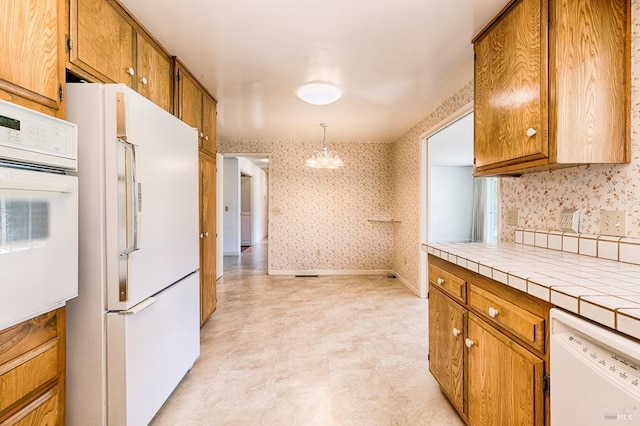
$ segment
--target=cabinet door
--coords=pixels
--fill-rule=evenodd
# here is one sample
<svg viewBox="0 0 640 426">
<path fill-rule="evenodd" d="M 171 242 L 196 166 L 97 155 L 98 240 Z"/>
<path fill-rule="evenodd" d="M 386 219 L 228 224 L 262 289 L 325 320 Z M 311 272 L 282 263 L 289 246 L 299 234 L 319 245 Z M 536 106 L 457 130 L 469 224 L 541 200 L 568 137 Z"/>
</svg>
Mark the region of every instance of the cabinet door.
<svg viewBox="0 0 640 426">
<path fill-rule="evenodd" d="M 178 82 L 178 101 L 177 116 L 187 124 L 198 129 L 199 137 L 201 139 L 202 127 L 202 93 L 195 81 L 189 75 L 178 68 L 177 74 Z"/>
<path fill-rule="evenodd" d="M 463 391 L 464 387 L 463 374 L 464 334 L 465 326 L 466 310 L 446 296 L 430 284 L 429 299 L 429 369 L 440 385 L 444 392 L 458 411 L 463 414 L 464 395 Z"/>
<path fill-rule="evenodd" d="M 475 44 L 475 107 L 474 149 L 476 170 L 480 171 L 486 166 L 498 163 L 506 164 L 547 158 L 549 154 L 546 107 L 547 68 L 546 31 L 541 30 L 548 14 L 545 8 L 546 2 L 538 0 L 520 0 L 487 31 Z"/>
<path fill-rule="evenodd" d="M 139 33 L 137 35 L 137 91 L 167 111 L 173 112 L 172 63 L 171 58 L 156 47 L 154 43 Z"/>
<path fill-rule="evenodd" d="M 60 96 L 60 91 L 65 80 L 64 65 L 64 0 L 25 1 L 21 0 L 3 0 L 0 4 L 0 14 L 2 21 L 0 28 L 0 55 L 2 62 L 0 69 L 0 97 L 52 115 L 63 117 L 64 113 Z"/>
<path fill-rule="evenodd" d="M 132 88 L 133 76 L 128 72 L 129 68 L 135 75 L 133 52 L 133 45 L 134 29 L 120 13 L 114 8 L 109 0 L 70 0 L 70 23 L 72 43 L 72 49 L 70 53 L 70 63 L 106 83 L 125 83 Z"/>
<path fill-rule="evenodd" d="M 201 139 L 200 148 L 212 154 L 216 154 L 216 121 L 217 117 L 216 112 L 216 102 L 208 96 L 203 94 L 202 119 L 202 127 L 204 136 Z"/>
<path fill-rule="evenodd" d="M 201 325 L 215 311 L 217 298 L 216 297 L 216 158 L 201 152 L 200 157 L 200 230 L 201 234 L 200 245 L 200 314 Z"/>
<path fill-rule="evenodd" d="M 468 352 L 468 420 L 470 425 L 544 425 L 544 396 L 542 388 L 544 365 L 543 360 L 533 355 L 517 343 L 503 335 L 473 314 L 468 315 L 468 339 L 473 342 Z"/>
</svg>

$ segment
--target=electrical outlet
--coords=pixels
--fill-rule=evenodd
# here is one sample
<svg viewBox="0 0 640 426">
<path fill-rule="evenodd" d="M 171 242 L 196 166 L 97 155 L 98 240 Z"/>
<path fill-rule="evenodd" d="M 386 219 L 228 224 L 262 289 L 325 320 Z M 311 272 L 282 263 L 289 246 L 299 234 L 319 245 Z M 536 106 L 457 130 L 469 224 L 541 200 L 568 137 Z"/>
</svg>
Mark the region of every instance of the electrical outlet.
<svg viewBox="0 0 640 426">
<path fill-rule="evenodd" d="M 562 231 L 578 233 L 579 231 L 579 217 L 580 211 L 577 209 L 566 209 L 561 212 L 560 217 L 560 227 Z"/>
<path fill-rule="evenodd" d="M 518 209 L 507 209 L 506 212 L 506 225 L 514 226 L 518 226 Z"/>
<path fill-rule="evenodd" d="M 601 234 L 606 235 L 617 236 L 621 236 L 625 237 L 627 234 L 627 218 L 626 211 L 601 211 Z"/>
</svg>

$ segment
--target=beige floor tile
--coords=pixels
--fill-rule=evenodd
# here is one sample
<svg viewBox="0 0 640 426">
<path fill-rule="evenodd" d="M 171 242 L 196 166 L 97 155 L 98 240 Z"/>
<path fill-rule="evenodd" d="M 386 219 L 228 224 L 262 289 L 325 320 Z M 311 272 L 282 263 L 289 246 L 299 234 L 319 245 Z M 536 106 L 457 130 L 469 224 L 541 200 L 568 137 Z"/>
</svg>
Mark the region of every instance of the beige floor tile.
<svg viewBox="0 0 640 426">
<path fill-rule="evenodd" d="M 217 282 L 218 300 L 217 310 L 201 330 L 201 356 L 151 423 L 155 426 L 176 425 L 257 425 L 380 426 L 464 425 L 428 371 L 428 321 L 427 301 L 416 297 L 396 280 L 381 276 L 343 276 L 308 278 L 266 275 L 267 243 L 254 246 L 239 256 L 225 258 L 225 275 Z"/>
</svg>

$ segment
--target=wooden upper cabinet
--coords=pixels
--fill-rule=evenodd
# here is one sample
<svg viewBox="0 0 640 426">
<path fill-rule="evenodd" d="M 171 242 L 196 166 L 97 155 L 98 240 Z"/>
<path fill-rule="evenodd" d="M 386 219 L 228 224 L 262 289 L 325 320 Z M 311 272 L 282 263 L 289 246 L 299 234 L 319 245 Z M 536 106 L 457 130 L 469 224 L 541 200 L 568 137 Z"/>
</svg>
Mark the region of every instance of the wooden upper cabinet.
<svg viewBox="0 0 640 426">
<path fill-rule="evenodd" d="M 540 0 L 521 0 L 512 9 L 494 24 L 490 31 L 475 43 L 476 60 L 475 65 L 476 74 L 475 87 L 475 133 L 474 137 L 476 169 L 480 170 L 485 166 L 497 163 L 521 160 L 544 158 L 548 156 L 548 145 L 545 137 L 546 125 L 542 116 L 546 99 L 546 75 L 542 74 L 546 67 L 546 50 L 541 38 L 541 24 L 544 12 Z M 537 133 L 529 137 L 527 133 L 529 128 Z"/>
<path fill-rule="evenodd" d="M 156 44 L 148 40 L 143 34 L 137 33 L 137 91 L 167 111 L 173 112 L 173 76 L 172 61 L 170 57 L 163 52 L 159 51 Z"/>
<path fill-rule="evenodd" d="M 474 39 L 475 61 L 474 130 L 475 175 L 514 174 L 589 163 L 622 163 L 630 161 L 630 0 L 514 0 Z"/>
<path fill-rule="evenodd" d="M 216 101 L 205 90 L 180 61 L 176 61 L 175 70 L 176 80 L 175 89 L 175 115 L 186 123 L 198 130 L 199 140 L 199 148 L 211 154 L 216 154 Z"/>
<path fill-rule="evenodd" d="M 2 16 L 2 25 L 0 29 L 0 55 L 2 62 L 0 69 L 0 98 L 64 119 L 64 105 L 65 63 L 64 56 L 65 0 L 55 0 L 28 1 L 20 0 L 3 0 L 0 4 L 0 16 Z"/>
<path fill-rule="evenodd" d="M 69 56 L 70 69 L 84 77 L 107 83 L 123 83 L 133 88 L 133 77 L 135 73 L 133 52 L 134 40 L 134 29 L 128 21 L 119 11 L 114 4 L 107 0 L 70 0 L 70 18 L 71 48 Z"/>
<path fill-rule="evenodd" d="M 176 115 L 186 123 L 198 130 L 199 138 L 202 131 L 202 93 L 195 79 L 187 72 L 182 67 L 178 67 L 177 72 L 177 103 L 178 109 Z"/>
<path fill-rule="evenodd" d="M 120 4 L 111 0 L 70 0 L 69 14 L 70 47 L 68 68 L 74 73 L 90 81 L 109 83 L 123 83 L 134 89 L 167 111 L 173 112 L 173 61 L 171 57 Z"/>
<path fill-rule="evenodd" d="M 203 119 L 202 126 L 203 136 L 200 143 L 200 148 L 210 153 L 215 155 L 216 151 L 216 119 L 217 121 L 216 105 L 215 101 L 207 95 L 203 95 Z"/>
</svg>

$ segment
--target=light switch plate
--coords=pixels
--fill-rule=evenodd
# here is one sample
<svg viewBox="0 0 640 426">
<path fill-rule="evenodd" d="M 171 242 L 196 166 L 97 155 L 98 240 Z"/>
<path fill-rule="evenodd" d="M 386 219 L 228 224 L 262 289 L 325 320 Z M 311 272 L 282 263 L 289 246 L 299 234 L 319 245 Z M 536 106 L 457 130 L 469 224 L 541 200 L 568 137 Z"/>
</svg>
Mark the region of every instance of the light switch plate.
<svg viewBox="0 0 640 426">
<path fill-rule="evenodd" d="M 580 211 L 577 209 L 566 209 L 561 212 L 560 217 L 560 227 L 561 231 L 579 233 L 579 219 Z"/>
<path fill-rule="evenodd" d="M 626 211 L 601 211 L 601 234 L 603 235 L 620 236 L 625 237 L 627 234 L 627 216 Z"/>
<path fill-rule="evenodd" d="M 506 225 L 514 226 L 518 226 L 518 209 L 507 209 L 506 212 Z"/>
</svg>

